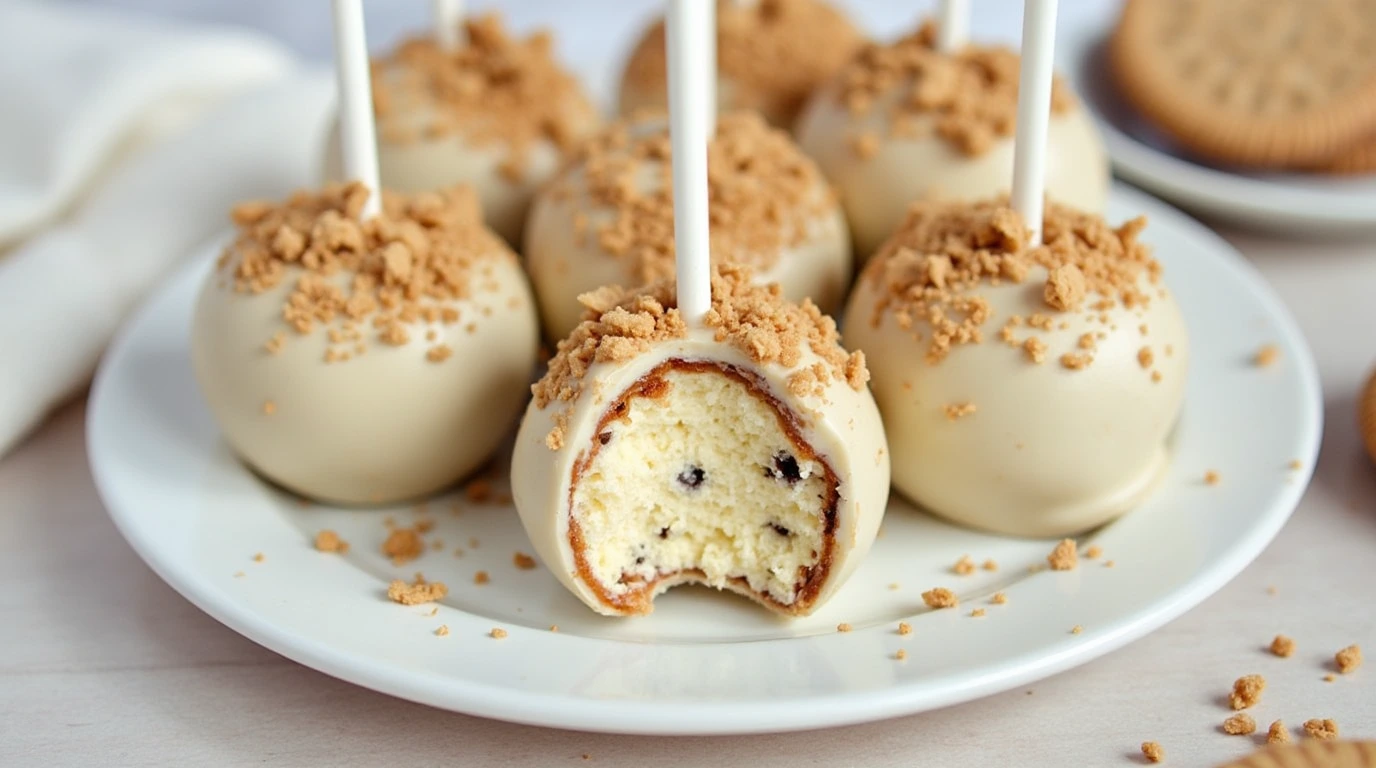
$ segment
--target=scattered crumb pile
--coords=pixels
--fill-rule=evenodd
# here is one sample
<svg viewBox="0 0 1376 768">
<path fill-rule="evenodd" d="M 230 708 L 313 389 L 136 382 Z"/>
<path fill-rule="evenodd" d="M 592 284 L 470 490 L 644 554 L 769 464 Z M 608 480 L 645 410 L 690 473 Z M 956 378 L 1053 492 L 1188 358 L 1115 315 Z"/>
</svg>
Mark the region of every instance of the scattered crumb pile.
<svg viewBox="0 0 1376 768">
<path fill-rule="evenodd" d="M 991 313 L 990 305 L 978 292 L 980 285 L 1023 282 L 1035 266 L 1048 271 L 1042 294 L 1048 312 L 1009 316 L 998 334 L 1000 342 L 1020 350 L 1034 363 L 1044 363 L 1049 347 L 1037 334 L 1054 330 L 1059 313 L 1089 311 L 1110 331 L 1109 308 L 1145 308 L 1151 301 L 1143 282 L 1153 286 L 1160 283 L 1161 267 L 1137 237 L 1147 223 L 1142 216 L 1113 229 L 1100 217 L 1048 202 L 1041 247 L 1029 247 L 1028 231 L 1021 217 L 1002 200 L 972 204 L 961 202 L 920 202 L 912 206 L 904 223 L 868 263 L 860 279 L 869 282 L 879 294 L 870 322 L 877 327 L 885 313 L 892 313 L 899 327 L 919 340 L 928 339 L 927 362 L 940 363 L 957 345 L 983 343 Z M 1059 358 L 1063 367 L 1077 371 L 1091 365 L 1097 336 L 1087 334 Z"/>
<path fill-rule="evenodd" d="M 421 573 L 416 573 L 414 582 L 410 584 L 400 579 L 392 580 L 387 591 L 387 597 L 392 601 L 406 605 L 417 605 L 437 601 L 449 594 L 446 585 L 440 582 L 427 582 Z"/>
<path fill-rule="evenodd" d="M 369 341 L 400 346 L 412 340 L 407 325 L 418 323 L 453 325 L 461 320 L 458 309 L 441 304 L 467 298 L 488 285 L 477 278 L 490 276 L 491 260 L 516 258 L 482 223 L 478 202 L 471 189 L 460 187 L 407 197 L 384 192 L 381 215 L 362 223 L 357 220 L 368 195 L 366 187 L 356 183 L 328 186 L 322 191 L 298 191 L 282 204 L 260 201 L 241 203 L 230 214 L 240 233 L 223 254 L 218 263 L 237 293 L 256 294 L 271 290 L 287 279 L 293 267 L 303 270 L 282 308 L 282 320 L 300 336 L 326 327 L 330 343 L 325 362 L 345 361 L 366 352 Z M 266 341 L 265 350 L 276 355 L 288 341 L 281 331 Z"/>
<path fill-rule="evenodd" d="M 795 114 L 814 89 L 840 70 L 864 42 L 849 20 L 829 3 L 816 0 L 761 0 L 754 2 L 718 0 L 717 19 L 717 72 L 730 80 L 740 102 L 765 104 L 784 114 Z M 627 80 L 645 89 L 667 88 L 665 27 L 662 21 L 653 27 L 634 51 L 627 69 Z"/>
<path fill-rule="evenodd" d="M 372 62 L 373 100 L 381 137 L 387 142 L 402 143 L 460 133 L 472 144 L 506 144 L 512 152 L 501 171 L 519 180 L 529 146 L 544 139 L 565 150 L 574 145 L 595 121 L 595 111 L 574 76 L 563 70 L 553 56 L 553 36 L 544 29 L 522 40 L 509 35 L 498 15 L 489 13 L 468 19 L 463 25 L 465 43 L 449 51 L 430 36 L 408 39 L 391 56 Z M 416 121 L 413 111 L 424 107 L 427 121 Z"/>
<path fill-rule="evenodd" d="M 883 103 L 889 110 L 888 130 L 892 137 L 921 138 L 926 127 L 916 118 L 932 116 L 936 134 L 966 156 L 978 156 L 989 150 L 996 141 L 1014 135 L 1020 56 L 1009 48 L 968 45 L 956 54 L 938 53 L 934 47 L 936 27 L 930 20 L 915 32 L 887 45 L 869 44 L 842 70 L 837 98 L 852 114 L 863 115 Z M 1064 114 L 1074 107 L 1074 98 L 1058 76 L 1053 82 L 1051 113 Z M 897 99 L 886 97 L 897 91 Z"/>
<path fill-rule="evenodd" d="M 807 299 L 798 305 L 782 300 L 778 285 L 752 285 L 747 267 L 724 265 L 712 270 L 712 306 L 705 319 L 706 326 L 714 331 L 716 340 L 734 346 L 756 363 L 780 365 L 794 370 L 787 380 L 790 390 L 799 397 L 819 393 L 829 383 L 842 381 L 859 391 L 870 378 L 862 352 L 847 353 L 840 345 L 835 323 Z M 582 394 L 585 375 L 595 363 L 626 361 L 649 350 L 655 342 L 685 337 L 687 329 L 675 305 L 675 284 L 666 279 L 635 293 L 607 287 L 579 298 L 590 310 L 568 338 L 561 341 L 544 377 L 531 387 L 536 407 L 543 409 L 557 403 L 570 406 Z M 552 451 L 562 448 L 568 415 L 567 408 L 555 416 L 556 425 L 545 441 Z M 814 364 L 803 366 L 805 349 L 821 359 Z"/>
<path fill-rule="evenodd" d="M 769 127 L 758 114 L 741 112 L 721 116 L 708 150 L 708 174 L 711 251 L 717 261 L 748 264 L 762 270 L 776 265 L 782 249 L 800 243 L 810 235 L 810 224 L 836 205 L 834 196 L 814 163 L 799 150 L 786 132 Z M 586 193 L 596 205 L 610 209 L 614 217 L 591 232 L 585 218 L 575 219 L 576 238 L 594 237 L 603 251 L 625 262 L 627 273 L 638 286 L 674 275 L 673 215 L 670 162 L 671 152 L 667 124 L 619 122 L 583 143 L 570 167 L 582 167 Z M 567 173 L 550 188 L 556 197 L 576 194 Z"/>
</svg>

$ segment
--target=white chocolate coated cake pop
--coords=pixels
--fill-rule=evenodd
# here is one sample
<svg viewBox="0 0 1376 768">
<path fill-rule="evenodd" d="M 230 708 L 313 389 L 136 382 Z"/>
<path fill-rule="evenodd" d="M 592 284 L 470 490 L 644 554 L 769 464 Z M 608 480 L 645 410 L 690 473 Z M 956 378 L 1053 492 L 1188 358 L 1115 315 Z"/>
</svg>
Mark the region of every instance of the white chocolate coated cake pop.
<svg viewBox="0 0 1376 768">
<path fill-rule="evenodd" d="M 490 14 L 466 20 L 459 46 L 450 49 L 429 38 L 409 39 L 390 55 L 372 62 L 372 87 L 378 137 L 378 158 L 383 188 L 404 193 L 425 192 L 462 183 L 472 186 L 479 196 L 486 224 L 510 243 L 518 243 L 531 197 L 564 163 L 566 152 L 599 127 L 599 115 L 574 77 L 563 69 L 553 56 L 551 36 L 543 31 L 522 40 L 509 35 L 496 15 Z M 342 180 L 337 128 L 331 136 L 326 156 L 326 178 Z"/>
<path fill-rule="evenodd" d="M 802 149 L 813 157 L 838 190 L 852 230 L 858 261 L 866 260 L 903 220 L 908 205 L 915 201 L 941 199 L 977 200 L 1008 192 L 1012 175 L 1019 55 L 1005 48 L 967 45 L 951 55 L 933 49 L 934 29 L 930 24 L 892 44 L 867 46 L 831 82 L 814 96 L 801 116 L 795 131 Z M 1111 176 L 1102 143 L 1091 117 L 1059 79 L 1053 87 L 1047 150 L 1046 195 L 1053 200 L 1091 212 L 1103 212 Z"/>
<path fill-rule="evenodd" d="M 513 457 L 512 488 L 520 517 L 538 553 L 556 577 L 593 610 L 608 616 L 650 613 L 654 596 L 677 584 L 698 583 L 739 593 L 785 615 L 807 615 L 832 595 L 864 557 L 877 532 L 889 490 L 889 458 L 879 414 L 867 387 L 864 358 L 841 349 L 833 322 L 808 301 L 799 306 L 781 300 L 777 287 L 752 285 L 744 268 L 725 266 L 712 278 L 713 305 L 701 327 L 689 328 L 675 306 L 673 281 L 663 281 L 637 293 L 608 289 L 586 297 L 593 316 L 562 341 L 523 418 Z"/>
<path fill-rule="evenodd" d="M 867 353 L 875 393 L 891 439 L 894 487 L 929 510 L 963 524 L 1015 536 L 1065 536 L 1097 526 L 1132 508 L 1147 496 L 1169 462 L 1168 440 L 1183 403 L 1189 345 L 1184 322 L 1147 247 L 1138 241 L 1142 218 L 1112 229 L 1098 216 L 1051 204 L 1044 215 L 1044 246 L 1029 247 L 1023 220 L 1003 203 L 946 203 L 916 204 L 907 220 L 864 269 L 849 302 L 844 324 L 846 344 Z"/>
<path fill-rule="evenodd" d="M 535 198 L 525 236 L 525 254 L 547 335 L 554 340 L 568 335 L 584 312 L 576 297 L 606 285 L 641 286 L 674 274 L 674 235 L 668 130 L 662 119 L 616 123 L 584 146 L 574 161 Z M 713 251 L 716 260 L 751 265 L 759 282 L 779 282 L 787 299 L 811 298 L 825 311 L 839 311 L 852 275 L 851 244 L 845 218 L 833 193 L 816 167 L 783 132 L 769 127 L 754 113 L 723 114 L 708 152 L 709 197 Z"/>
<path fill-rule="evenodd" d="M 239 236 L 226 250 L 201 291 L 194 318 L 191 359 L 205 398 L 232 448 L 260 474 L 294 492 L 317 499 L 348 504 L 388 503 L 419 497 L 453 483 L 486 461 L 520 411 L 536 356 L 538 331 L 533 298 L 513 252 L 481 223 L 473 192 L 463 187 L 411 197 L 384 194 L 382 214 L 359 224 L 356 218 L 368 193 L 360 184 L 298 193 L 283 204 L 247 203 L 234 209 Z"/>
<path fill-rule="evenodd" d="M 788 130 L 812 91 L 835 74 L 863 44 L 864 37 L 844 14 L 824 0 L 717 0 L 717 77 L 716 94 L 718 111 L 749 110 L 759 112 L 772 124 Z M 618 111 L 626 117 L 647 109 L 663 110 L 667 102 L 665 26 L 662 20 L 649 28 L 630 54 L 620 84 Z"/>
</svg>

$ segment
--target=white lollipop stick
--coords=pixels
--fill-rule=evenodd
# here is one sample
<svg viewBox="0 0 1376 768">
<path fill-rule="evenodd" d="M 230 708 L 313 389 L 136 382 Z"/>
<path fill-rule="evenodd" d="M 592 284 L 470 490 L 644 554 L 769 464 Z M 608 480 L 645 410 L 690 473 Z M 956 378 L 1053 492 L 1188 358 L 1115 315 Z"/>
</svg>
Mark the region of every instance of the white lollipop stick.
<svg viewBox="0 0 1376 768">
<path fill-rule="evenodd" d="M 707 37 L 705 58 L 709 62 L 711 69 L 710 76 L 707 80 L 708 91 L 706 101 L 709 110 L 708 117 L 708 123 L 709 137 L 714 134 L 717 121 L 718 95 L 718 70 L 717 47 L 718 43 L 717 6 L 715 0 L 708 0 L 703 3 L 706 7 L 704 13 L 708 18 L 706 22 L 710 31 Z"/>
<path fill-rule="evenodd" d="M 1013 209 L 1021 215 L 1031 231 L 1031 245 L 1041 245 L 1048 131 L 1054 64 L 1054 42 L 1057 0 L 1025 0 L 1017 112 L 1011 201 Z"/>
<path fill-rule="evenodd" d="M 715 66 L 707 57 L 714 33 L 707 3 L 702 0 L 671 0 L 667 24 L 667 45 L 669 120 L 672 156 L 672 176 L 678 308 L 685 321 L 691 325 L 700 324 L 711 306 L 707 160 L 707 149 L 714 111 L 710 109 L 711 86 Z"/>
<path fill-rule="evenodd" d="M 937 38 L 937 50 L 944 53 L 952 53 L 965 46 L 968 40 L 968 29 L 969 23 L 968 0 L 940 0 L 939 4 Z"/>
<path fill-rule="evenodd" d="M 448 50 L 456 49 L 459 45 L 459 25 L 463 12 L 463 5 L 462 0 L 432 0 L 433 16 L 436 38 L 441 48 Z"/>
<path fill-rule="evenodd" d="M 377 216 L 380 209 L 380 186 L 369 68 L 361 0 L 333 0 L 336 67 L 340 102 L 340 116 L 344 174 L 346 179 L 359 181 L 368 189 L 369 195 L 360 214 L 361 221 Z"/>
</svg>

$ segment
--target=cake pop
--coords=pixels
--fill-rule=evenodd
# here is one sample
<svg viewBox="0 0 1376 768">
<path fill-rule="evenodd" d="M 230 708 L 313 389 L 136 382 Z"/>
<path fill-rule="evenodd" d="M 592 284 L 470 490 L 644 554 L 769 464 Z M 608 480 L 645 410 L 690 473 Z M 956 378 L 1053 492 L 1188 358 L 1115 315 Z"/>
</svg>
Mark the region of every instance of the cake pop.
<svg viewBox="0 0 1376 768">
<path fill-rule="evenodd" d="M 1181 313 L 1161 281 L 1161 268 L 1138 237 L 1146 222 L 1139 218 L 1115 228 L 1096 215 L 1053 203 L 1044 209 L 1042 190 L 1046 174 L 1055 0 L 1027 0 L 1011 201 L 935 201 L 915 204 L 902 224 L 865 268 L 850 299 L 845 320 L 847 342 L 869 353 L 876 397 L 892 438 L 894 487 L 929 510 L 964 524 L 1011 535 L 1065 536 L 1099 525 L 1136 505 L 1150 492 L 1168 464 L 1167 440 L 1181 410 L 1189 343 Z"/>
<path fill-rule="evenodd" d="M 941 198 L 970 200 L 985 199 L 1008 190 L 1012 167 L 1019 55 L 1009 49 L 966 44 L 947 54 L 935 49 L 936 27 L 930 23 L 892 44 L 867 46 L 808 103 L 795 130 L 800 144 L 836 186 L 852 230 L 858 260 L 865 260 L 903 220 L 907 206 L 914 201 Z M 1091 212 L 1101 212 L 1107 200 L 1109 169 L 1097 130 L 1085 109 L 1058 78 L 1052 91 L 1048 139 L 1046 192 L 1052 199 Z"/>
<path fill-rule="evenodd" d="M 548 336 L 554 340 L 568 335 L 584 312 L 577 295 L 605 285 L 640 286 L 674 274 L 673 219 L 667 124 L 660 118 L 615 124 L 584 146 L 567 168 L 535 198 L 525 234 L 525 253 Z M 852 273 L 850 238 L 842 210 L 818 169 L 782 131 L 768 127 L 756 114 L 723 114 L 708 152 L 712 250 L 715 260 L 751 264 L 759 281 L 780 283 L 787 299 L 811 298 L 826 312 L 840 308 Z"/>
<path fill-rule="evenodd" d="M 523 387 L 535 363 L 538 331 L 533 298 L 513 252 L 482 223 L 475 193 L 464 187 L 406 196 L 376 193 L 377 171 L 360 0 L 335 0 L 337 66 L 340 74 L 343 166 L 356 182 L 297 193 L 283 203 L 251 202 L 235 207 L 232 216 L 239 231 L 210 274 L 198 298 L 192 328 L 192 365 L 206 400 L 231 447 L 260 474 L 294 492 L 316 499 L 352 504 L 393 502 L 421 496 L 454 482 L 486 460 L 524 403 Z"/>
<path fill-rule="evenodd" d="M 554 60 L 552 36 L 542 31 L 522 40 L 508 34 L 498 16 L 492 14 L 466 19 L 459 45 L 450 47 L 426 36 L 406 40 L 390 55 L 373 62 L 373 96 L 379 135 L 378 152 L 383 187 L 403 193 L 423 192 L 465 182 L 476 189 L 486 223 L 510 243 L 517 244 L 532 195 L 562 166 L 566 152 L 597 129 L 600 117 L 576 80 Z M 326 178 L 344 178 L 338 163 L 338 131 L 332 135 L 326 157 Z"/>
<path fill-rule="evenodd" d="M 692 582 L 738 592 L 783 615 L 807 615 L 832 596 L 864 556 L 877 532 L 887 494 L 889 465 L 878 410 L 865 385 L 864 357 L 841 349 L 834 322 L 805 299 L 800 306 L 783 300 L 778 285 L 756 286 L 745 266 L 709 267 L 706 146 L 709 133 L 710 21 L 697 0 L 671 0 L 669 22 L 676 276 L 640 290 L 605 288 L 582 298 L 590 313 L 558 347 L 520 425 L 513 458 L 512 484 L 517 510 L 536 550 L 562 584 L 598 613 L 617 616 L 649 613 L 656 595 L 674 585 Z"/>
<path fill-rule="evenodd" d="M 840 69 L 863 43 L 863 36 L 844 14 L 823 0 L 716 0 L 716 58 L 717 64 L 716 105 L 721 112 L 741 109 L 759 111 L 771 124 L 788 130 L 811 92 Z M 619 111 L 629 117 L 647 108 L 662 110 L 667 102 L 664 22 L 655 23 L 636 44 L 626 64 L 619 89 Z"/>
</svg>

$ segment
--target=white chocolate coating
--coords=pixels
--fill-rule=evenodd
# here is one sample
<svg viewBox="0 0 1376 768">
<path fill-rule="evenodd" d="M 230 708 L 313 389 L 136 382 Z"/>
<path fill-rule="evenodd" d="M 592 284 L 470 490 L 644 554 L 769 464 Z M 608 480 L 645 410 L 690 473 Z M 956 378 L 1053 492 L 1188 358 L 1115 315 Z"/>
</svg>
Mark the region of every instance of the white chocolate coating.
<svg viewBox="0 0 1376 768">
<path fill-rule="evenodd" d="M 412 340 L 398 347 L 369 338 L 366 352 L 341 362 L 325 363 L 326 350 L 332 347 L 323 328 L 298 336 L 282 319 L 282 307 L 303 271 L 294 266 L 277 286 L 257 295 L 233 291 L 224 270 L 213 271 L 200 294 L 193 323 L 192 362 L 204 396 L 231 447 L 260 474 L 292 491 L 319 500 L 348 504 L 382 504 L 418 498 L 455 482 L 484 462 L 506 433 L 527 396 L 526 385 L 535 362 L 538 333 L 532 296 L 515 258 L 505 255 L 489 259 L 490 275 L 474 274 L 475 296 L 442 305 L 458 309 L 461 321 L 449 325 L 416 323 L 406 326 Z M 444 343 L 454 354 L 440 363 L 427 360 L 427 350 Z M 265 349 L 265 341 L 284 331 L 286 343 L 275 356 Z M 429 329 L 438 335 L 432 342 L 424 339 Z M 333 278 L 341 285 L 352 273 Z M 493 290 L 475 287 L 491 281 Z"/>
<path fill-rule="evenodd" d="M 535 197 L 525 231 L 524 254 L 537 298 L 546 335 L 553 340 L 567 336 L 582 318 L 583 310 L 576 297 L 608 284 L 631 288 L 640 284 L 631 260 L 615 256 L 599 245 L 598 230 L 616 219 L 616 210 L 593 200 L 588 189 L 586 165 L 578 164 L 571 166 Z M 756 283 L 779 283 L 786 299 L 797 302 L 810 297 L 823 312 L 832 313 L 841 309 L 852 275 L 853 263 L 850 235 L 843 210 L 820 181 L 814 191 L 816 201 L 825 201 L 820 214 L 806 222 L 806 234 L 795 243 L 783 247 L 771 267 L 755 269 Z M 663 164 L 646 160 L 638 167 L 634 185 L 642 193 L 652 193 L 666 186 L 668 173 Z M 663 121 L 651 120 L 635 124 L 634 129 L 648 133 L 662 129 Z M 713 262 L 723 261 L 717 253 Z"/>
<path fill-rule="evenodd" d="M 883 423 L 868 388 L 856 391 L 843 381 L 828 382 L 821 394 L 811 393 L 801 397 L 790 394 L 786 379 L 794 371 L 821 361 L 805 347 L 802 362 L 794 368 L 756 363 L 734 348 L 714 341 L 711 329 L 690 330 L 685 338 L 656 342 L 650 350 L 622 363 L 595 363 L 584 377 L 584 393 L 574 403 L 563 432 L 563 446 L 551 451 L 545 441 L 566 403 L 554 402 L 542 409 L 533 402 L 528 406 L 517 437 L 512 464 L 512 489 L 521 520 L 539 556 L 563 585 L 595 611 L 613 616 L 619 613 L 601 602 L 595 590 L 581 578 L 569 536 L 571 489 L 576 463 L 592 443 L 608 407 L 641 378 L 661 364 L 671 360 L 710 361 L 754 372 L 777 400 L 787 405 L 799 417 L 801 436 L 832 469 L 839 479 L 834 550 L 830 568 L 811 608 L 819 607 L 840 587 L 864 558 L 876 535 L 886 503 L 889 483 L 889 460 Z M 656 593 L 693 578 L 669 578 L 656 584 Z M 744 592 L 729 582 L 712 585 Z"/>
<path fill-rule="evenodd" d="M 1054 330 L 1034 334 L 1048 344 L 1047 360 L 1037 365 L 987 330 L 982 343 L 955 346 L 945 359 L 933 364 L 924 361 L 928 343 L 899 328 L 891 311 L 885 312 L 877 328 L 870 323 L 878 297 L 874 283 L 862 277 L 851 297 L 843 327 L 847 346 L 865 351 L 872 376 L 872 386 L 889 431 L 894 464 L 894 485 L 901 493 L 935 513 L 959 523 L 1008 535 L 1045 537 L 1075 534 L 1105 523 L 1143 501 L 1168 464 L 1168 439 L 1180 412 L 1186 384 L 1189 337 L 1175 301 L 1141 278 L 1152 303 L 1145 309 L 1111 308 L 1106 325 L 1089 309 L 1052 314 Z M 1036 266 L 1024 282 L 979 286 L 970 292 L 988 299 L 992 317 L 986 328 L 997 330 L 1009 316 L 1048 312 L 1042 296 L 1047 270 Z M 1093 363 L 1081 370 L 1071 371 L 1057 361 L 1062 352 L 1074 350 L 1082 333 L 1106 333 L 1093 352 Z M 973 403 L 976 412 L 952 420 L 944 413 L 947 404 Z M 1137 356 L 1144 345 L 1153 351 L 1152 365 L 1144 368 Z M 1152 370 L 1161 372 L 1160 382 L 1152 382 Z"/>
<path fill-rule="evenodd" d="M 394 106 L 378 120 L 378 161 L 382 187 L 405 194 L 427 192 L 460 184 L 470 185 L 478 195 L 486 225 L 514 247 L 519 246 L 527 212 L 535 193 L 554 176 L 564 162 L 564 152 L 550 139 L 538 138 L 519 151 L 524 152 L 519 174 L 514 176 L 503 170 L 516 151 L 506 142 L 486 141 L 475 145 L 461 129 L 430 137 L 426 130 L 438 117 L 433 103 L 419 100 L 412 91 L 399 87 L 394 90 Z M 328 138 L 324 166 L 325 181 L 343 181 L 339 129 L 335 123 Z M 578 127 L 574 137 L 586 136 L 596 130 L 600 120 L 594 109 L 586 102 L 569 100 Z M 405 141 L 390 137 L 406 136 Z"/>
<path fill-rule="evenodd" d="M 814 159 L 838 191 L 852 231 L 858 261 L 865 262 L 902 221 L 910 203 L 921 200 L 944 199 L 969 200 L 989 198 L 1008 191 L 1012 185 L 1013 137 L 998 140 L 985 152 L 972 158 L 936 135 L 932 117 L 913 118 L 913 136 L 890 136 L 891 109 L 906 89 L 898 88 L 880 98 L 863 114 L 853 114 L 837 99 L 834 85 L 817 92 L 801 116 L 794 132 L 803 150 Z M 1048 133 L 1046 194 L 1054 200 L 1088 212 L 1102 213 L 1107 200 L 1111 171 L 1096 127 L 1084 108 L 1077 105 L 1068 112 L 1052 115 Z M 880 137 L 875 153 L 863 159 L 854 149 L 853 138 L 865 135 Z"/>
</svg>

